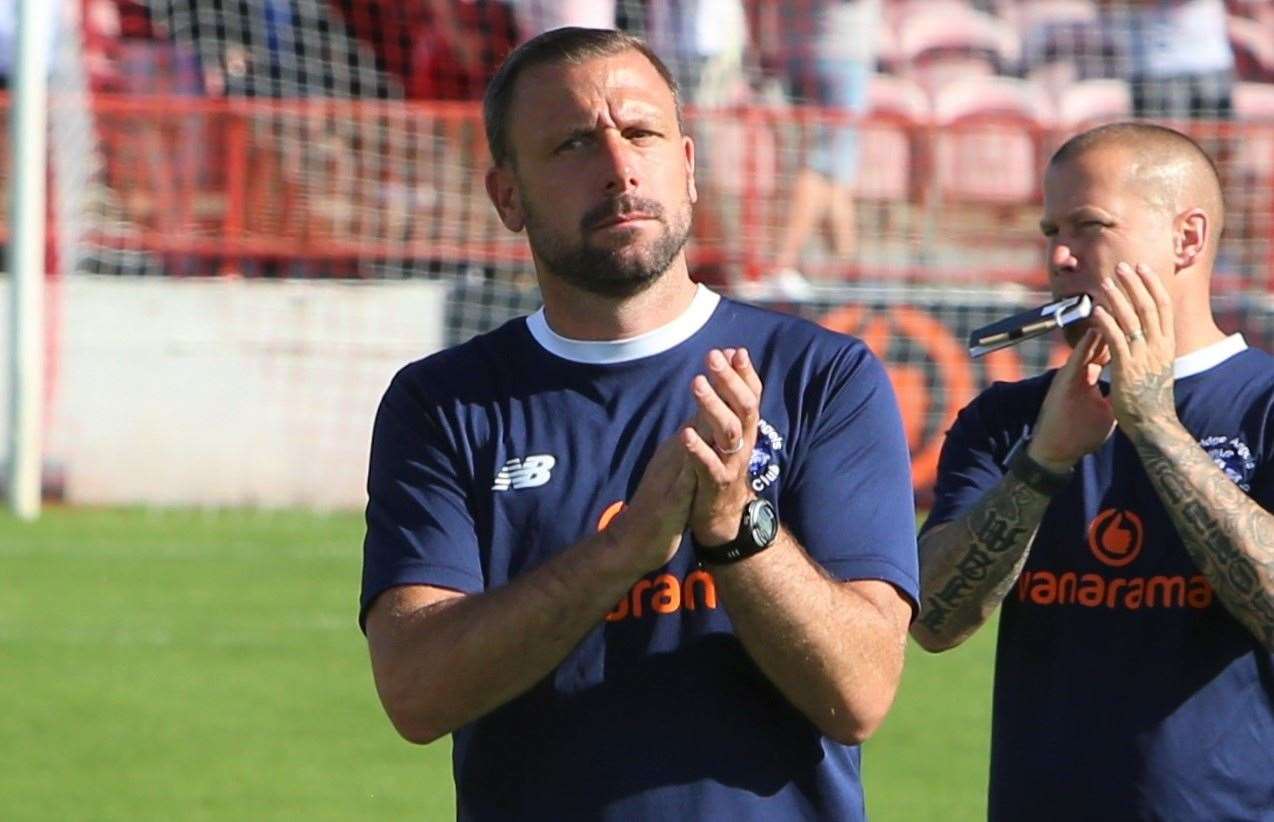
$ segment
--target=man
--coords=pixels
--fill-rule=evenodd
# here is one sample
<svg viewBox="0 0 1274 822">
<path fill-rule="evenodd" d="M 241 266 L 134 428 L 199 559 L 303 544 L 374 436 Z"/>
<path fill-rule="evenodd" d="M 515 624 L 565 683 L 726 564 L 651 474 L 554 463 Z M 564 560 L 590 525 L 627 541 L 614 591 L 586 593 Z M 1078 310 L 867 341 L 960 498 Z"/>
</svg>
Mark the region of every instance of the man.
<svg viewBox="0 0 1274 822">
<path fill-rule="evenodd" d="M 452 732 L 459 816 L 472 819 L 863 818 L 858 744 L 879 725 L 895 694 L 914 593 L 914 528 L 909 463 L 896 402 L 882 368 L 860 342 L 791 318 L 725 300 L 689 280 L 683 251 L 694 201 L 694 147 L 682 130 L 675 83 L 644 43 L 612 30 L 559 29 L 530 40 L 511 55 L 488 88 L 484 114 L 494 161 L 486 187 L 506 228 L 527 233 L 544 302 L 542 311 L 403 369 L 382 400 L 373 438 L 361 611 L 378 691 L 392 722 L 407 739 L 423 743 Z"/>
<path fill-rule="evenodd" d="M 994 385 L 961 412 L 944 445 L 933 510 L 920 535 L 923 615 L 912 633 L 929 651 L 954 647 L 973 633 L 1002 602 L 994 693 L 989 811 L 992 819 L 1268 819 L 1274 805 L 1274 523 L 1274 360 L 1217 328 L 1209 303 L 1210 279 L 1225 215 L 1216 170 L 1199 146 L 1178 132 L 1148 124 L 1115 124 L 1077 135 L 1060 148 L 1045 171 L 1043 232 L 1047 238 L 1051 287 L 1056 297 L 1088 292 L 1096 305 L 1085 327 L 1067 329 L 1073 351 L 1061 369 L 1019 383 Z"/>
<path fill-rule="evenodd" d="M 762 0 L 753 5 L 764 43 L 780 52 L 774 59 L 791 101 L 797 105 L 814 107 L 858 119 L 868 112 L 870 73 L 875 64 L 883 14 L 881 0 L 805 0 L 800 14 L 781 4 Z M 854 191 L 859 169 L 860 139 L 858 124 L 815 122 L 810 129 L 811 147 L 793 183 L 784 226 L 780 233 L 773 267 L 766 282 L 744 286 L 743 293 L 771 294 L 797 300 L 811 297 L 810 283 L 798 267 L 806 244 L 822 226 L 826 226 L 833 257 L 849 266 L 857 255 L 857 213 Z"/>
<path fill-rule="evenodd" d="M 1227 6 L 1222 0 L 1101 0 L 1102 22 L 1108 32 L 1118 38 L 1122 64 L 1131 88 L 1134 117 L 1142 118 L 1226 120 L 1232 118 L 1235 62 L 1227 28 Z"/>
</svg>

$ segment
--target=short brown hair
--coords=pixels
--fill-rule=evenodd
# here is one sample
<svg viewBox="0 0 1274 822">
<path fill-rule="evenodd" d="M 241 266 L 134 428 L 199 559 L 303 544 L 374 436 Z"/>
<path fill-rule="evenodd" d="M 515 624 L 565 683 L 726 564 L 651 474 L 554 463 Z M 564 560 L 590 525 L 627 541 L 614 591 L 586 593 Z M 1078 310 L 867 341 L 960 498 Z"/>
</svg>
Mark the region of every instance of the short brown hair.
<svg viewBox="0 0 1274 822">
<path fill-rule="evenodd" d="M 545 32 L 520 45 L 509 54 L 487 86 L 483 102 L 484 128 L 494 163 L 498 166 L 514 159 L 507 137 L 507 125 L 516 83 L 523 71 L 534 66 L 562 63 L 578 64 L 594 59 L 612 56 L 628 51 L 637 51 L 648 59 L 666 83 L 673 96 L 678 125 L 683 132 L 682 109 L 678 86 L 670 70 L 645 42 L 638 38 L 618 30 L 565 27 Z"/>
<path fill-rule="evenodd" d="M 1128 121 L 1102 125 L 1072 136 L 1053 155 L 1049 162 L 1049 169 L 1063 165 L 1091 150 L 1116 146 L 1132 152 L 1135 158 L 1130 164 L 1129 173 L 1144 179 L 1179 162 L 1186 161 L 1197 174 L 1195 182 L 1202 185 L 1202 201 L 1192 204 L 1206 207 L 1216 229 L 1212 236 L 1219 238 L 1224 227 L 1225 213 L 1223 186 L 1217 164 L 1206 150 L 1193 138 L 1172 128 L 1144 121 Z M 1148 201 L 1164 208 L 1176 207 L 1183 183 L 1174 180 L 1172 187 L 1140 186 Z"/>
<path fill-rule="evenodd" d="M 1055 152 L 1049 162 L 1049 166 L 1058 165 L 1095 147 L 1116 144 L 1136 150 L 1143 150 L 1150 147 L 1165 149 L 1180 155 L 1191 156 L 1220 179 L 1215 161 L 1201 145 L 1186 134 L 1171 128 L 1153 123 L 1140 121 L 1125 121 L 1112 123 L 1096 127 L 1072 136 Z"/>
</svg>

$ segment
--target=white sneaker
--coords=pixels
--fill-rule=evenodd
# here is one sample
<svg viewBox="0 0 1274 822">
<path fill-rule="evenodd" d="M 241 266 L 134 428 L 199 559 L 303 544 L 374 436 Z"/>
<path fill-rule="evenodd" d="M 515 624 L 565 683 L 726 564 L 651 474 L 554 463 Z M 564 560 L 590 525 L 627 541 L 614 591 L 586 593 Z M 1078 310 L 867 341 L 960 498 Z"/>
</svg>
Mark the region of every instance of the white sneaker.
<svg viewBox="0 0 1274 822">
<path fill-rule="evenodd" d="M 774 290 L 771 283 L 763 280 L 744 280 L 733 284 L 730 295 L 735 299 L 747 302 L 763 302 L 772 299 Z"/>
<path fill-rule="evenodd" d="M 814 297 L 814 287 L 799 271 L 793 268 L 783 268 L 775 271 L 769 277 L 772 294 L 795 301 L 805 301 Z"/>
</svg>

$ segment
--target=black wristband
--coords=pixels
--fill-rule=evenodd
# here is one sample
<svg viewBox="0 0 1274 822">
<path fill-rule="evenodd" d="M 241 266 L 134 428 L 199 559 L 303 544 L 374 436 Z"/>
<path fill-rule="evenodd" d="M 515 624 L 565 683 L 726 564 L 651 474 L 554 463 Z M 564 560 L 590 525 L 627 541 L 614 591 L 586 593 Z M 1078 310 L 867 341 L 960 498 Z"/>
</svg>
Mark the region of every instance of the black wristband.
<svg viewBox="0 0 1274 822">
<path fill-rule="evenodd" d="M 1026 453 L 1030 442 L 1030 437 L 1025 437 L 1017 443 L 1010 453 L 1007 463 L 1007 470 L 1026 486 L 1046 496 L 1051 497 L 1062 491 L 1069 485 L 1074 474 L 1073 468 L 1065 473 L 1059 473 L 1044 467 Z"/>
<path fill-rule="evenodd" d="M 701 545 L 692 538 L 694 548 L 700 565 L 708 566 L 732 564 L 760 552 L 770 546 L 741 546 L 731 543 L 721 546 L 709 547 Z"/>
<path fill-rule="evenodd" d="M 738 535 L 732 541 L 716 546 L 703 546 L 691 535 L 697 557 L 701 565 L 724 565 L 734 563 L 759 553 L 774 544 L 778 535 L 779 527 L 776 511 L 772 503 L 763 498 L 757 498 L 746 504 L 742 515 Z"/>
</svg>

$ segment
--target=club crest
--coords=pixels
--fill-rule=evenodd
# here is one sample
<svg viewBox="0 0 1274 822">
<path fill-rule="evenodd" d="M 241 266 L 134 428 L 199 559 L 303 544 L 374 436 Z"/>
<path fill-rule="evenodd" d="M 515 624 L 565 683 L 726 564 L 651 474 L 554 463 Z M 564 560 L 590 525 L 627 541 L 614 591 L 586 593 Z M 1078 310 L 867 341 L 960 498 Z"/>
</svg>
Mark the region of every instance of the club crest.
<svg viewBox="0 0 1274 822">
<path fill-rule="evenodd" d="M 1246 492 L 1250 490 L 1250 483 L 1256 464 L 1252 454 L 1246 443 L 1238 437 L 1210 436 L 1201 439 L 1199 443 L 1216 465 L 1239 487 Z"/>
<path fill-rule="evenodd" d="M 780 474 L 779 457 L 784 445 L 783 436 L 771 425 L 762 418 L 758 423 L 758 434 L 756 443 L 750 459 L 748 469 L 753 491 L 759 494 L 777 480 Z"/>
</svg>

